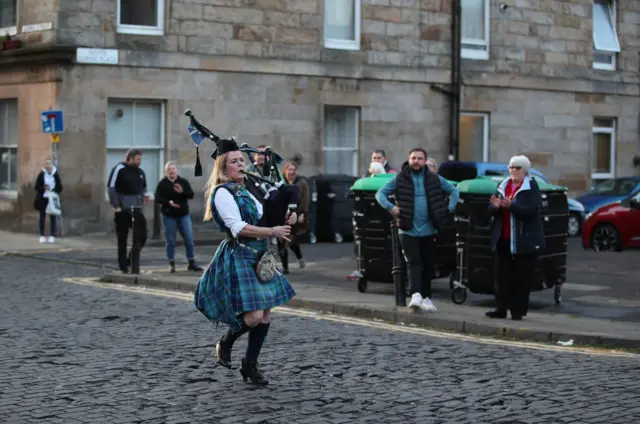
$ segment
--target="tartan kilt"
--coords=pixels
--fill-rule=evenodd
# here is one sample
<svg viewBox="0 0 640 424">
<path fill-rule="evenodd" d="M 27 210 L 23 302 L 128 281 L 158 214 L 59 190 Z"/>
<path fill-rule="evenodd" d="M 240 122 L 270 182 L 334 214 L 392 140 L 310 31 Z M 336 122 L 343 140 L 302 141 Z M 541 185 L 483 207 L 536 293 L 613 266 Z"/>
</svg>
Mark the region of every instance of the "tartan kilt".
<svg viewBox="0 0 640 424">
<path fill-rule="evenodd" d="M 218 248 L 211 262 L 199 280 L 195 291 L 194 302 L 197 309 L 213 322 L 218 323 L 222 322 L 231 326 L 237 326 L 241 324 L 238 315 L 244 312 L 271 309 L 289 301 L 296 293 L 285 276 L 278 272 L 271 281 L 262 283 L 258 279 L 254 267 L 259 254 L 269 248 L 268 240 L 250 240 L 242 239 L 242 243 L 258 251 L 257 253 L 248 248 L 236 245 L 228 240 L 224 240 Z"/>
</svg>

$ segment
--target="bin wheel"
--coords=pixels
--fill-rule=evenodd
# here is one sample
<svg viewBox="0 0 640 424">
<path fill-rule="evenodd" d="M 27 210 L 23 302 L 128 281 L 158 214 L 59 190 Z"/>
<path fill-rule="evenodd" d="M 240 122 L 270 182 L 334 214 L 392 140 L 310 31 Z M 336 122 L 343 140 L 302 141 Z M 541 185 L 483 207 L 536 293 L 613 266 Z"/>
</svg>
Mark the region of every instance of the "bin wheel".
<svg viewBox="0 0 640 424">
<path fill-rule="evenodd" d="M 467 298 L 467 289 L 458 287 L 460 288 L 458 288 L 454 289 L 451 294 L 451 300 L 456 304 L 461 304 L 465 302 Z"/>
<path fill-rule="evenodd" d="M 562 295 L 562 286 L 560 285 L 556 285 L 554 288 L 554 300 L 556 305 L 559 305 L 561 302 L 562 298 L 561 293 Z"/>
<path fill-rule="evenodd" d="M 360 278 L 358 281 L 357 287 L 359 292 L 364 293 L 367 291 L 367 280 L 364 278 Z"/>
</svg>

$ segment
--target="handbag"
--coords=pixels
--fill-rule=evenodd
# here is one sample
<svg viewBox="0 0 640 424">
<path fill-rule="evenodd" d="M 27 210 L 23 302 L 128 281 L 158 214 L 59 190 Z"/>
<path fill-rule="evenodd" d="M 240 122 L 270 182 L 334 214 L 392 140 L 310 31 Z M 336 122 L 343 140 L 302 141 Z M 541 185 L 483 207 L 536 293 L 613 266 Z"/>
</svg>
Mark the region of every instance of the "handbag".
<svg viewBox="0 0 640 424">
<path fill-rule="evenodd" d="M 258 255 L 258 257 L 254 265 L 254 270 L 259 281 L 259 282 L 264 283 L 271 281 L 275 276 L 278 271 L 277 268 L 277 258 L 274 252 L 270 249 L 260 253 L 255 249 L 237 241 L 236 239 L 237 246 L 251 250 Z"/>
<path fill-rule="evenodd" d="M 269 249 L 259 255 L 259 257 L 255 265 L 255 269 L 257 277 L 260 282 L 266 282 L 270 281 L 274 278 L 277 271 L 277 261 L 275 253 Z"/>
<path fill-rule="evenodd" d="M 58 194 L 54 192 L 48 192 L 48 203 L 45 212 L 48 215 L 57 216 L 61 215 L 60 199 Z"/>
</svg>

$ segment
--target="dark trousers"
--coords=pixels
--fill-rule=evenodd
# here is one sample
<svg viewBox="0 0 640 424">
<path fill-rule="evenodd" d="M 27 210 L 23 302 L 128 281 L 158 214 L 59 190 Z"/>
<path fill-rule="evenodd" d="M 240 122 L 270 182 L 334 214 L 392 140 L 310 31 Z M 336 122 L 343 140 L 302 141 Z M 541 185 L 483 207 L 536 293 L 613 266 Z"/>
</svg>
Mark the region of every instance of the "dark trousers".
<svg viewBox="0 0 640 424">
<path fill-rule="evenodd" d="M 139 242 L 140 249 L 142 249 L 146 243 L 147 239 L 147 223 L 141 209 L 135 209 L 133 217 L 131 212 L 127 210 L 115 213 L 114 219 L 116 230 L 118 249 L 118 262 L 121 270 L 128 269 L 129 262 L 127 252 L 127 242 L 129 230 L 132 226 L 132 218 L 135 217 L 133 232 L 133 235 Z"/>
<path fill-rule="evenodd" d="M 284 269 L 288 269 L 288 251 L 286 247 L 284 242 L 278 239 L 278 250 L 281 261 Z M 295 255 L 298 260 L 302 259 L 302 254 L 300 246 L 295 240 L 288 247 L 293 251 Z"/>
<path fill-rule="evenodd" d="M 48 199 L 43 197 L 42 203 L 39 210 L 39 228 L 41 236 L 45 236 L 45 223 L 47 215 L 46 212 L 46 208 L 48 204 Z M 55 236 L 56 232 L 56 215 L 49 215 L 50 227 L 50 236 Z"/>
<path fill-rule="evenodd" d="M 509 242 L 501 238 L 498 243 L 497 248 L 497 280 L 496 295 L 497 309 L 505 312 L 510 309 L 512 316 L 517 316 L 521 317 L 527 314 L 528 310 L 530 291 L 534 281 L 535 275 L 535 269 L 537 258 L 535 254 L 527 255 L 511 255 Z"/>
<path fill-rule="evenodd" d="M 435 264 L 435 255 L 436 253 L 434 236 L 416 237 L 409 236 L 405 234 L 400 234 L 400 241 L 403 253 L 406 263 L 407 272 L 411 287 L 410 294 L 418 292 L 423 297 L 431 297 L 431 282 L 433 275 Z"/>
</svg>

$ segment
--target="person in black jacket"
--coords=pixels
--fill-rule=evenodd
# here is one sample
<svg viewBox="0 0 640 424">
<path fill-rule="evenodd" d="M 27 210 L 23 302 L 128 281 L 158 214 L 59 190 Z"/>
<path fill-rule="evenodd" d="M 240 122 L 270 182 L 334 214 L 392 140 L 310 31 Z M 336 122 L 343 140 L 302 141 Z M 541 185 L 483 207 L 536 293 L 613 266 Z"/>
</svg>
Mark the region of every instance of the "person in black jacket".
<svg viewBox="0 0 640 424">
<path fill-rule="evenodd" d="M 489 213 L 493 216 L 492 251 L 497 253 L 498 274 L 497 278 L 496 309 L 485 314 L 491 318 L 506 318 L 507 310 L 511 311 L 512 320 L 520 320 L 527 314 L 530 290 L 534 282 L 537 256 L 545 246 L 544 233 L 540 214 L 541 196 L 539 188 L 535 180 L 528 175 L 532 164 L 526 156 L 513 156 L 509 163 L 509 177 L 501 182 L 495 194 L 490 197 Z"/>
<path fill-rule="evenodd" d="M 142 209 L 148 201 L 146 175 L 140 167 L 143 153 L 138 149 L 129 149 L 126 154 L 125 161 L 117 164 L 112 170 L 108 179 L 108 191 L 110 203 L 114 209 L 114 218 L 117 240 L 119 269 L 126 274 L 132 258 L 127 253 L 127 241 L 129 229 L 132 225 L 132 219 L 135 218 L 134 235 L 139 243 L 141 250 L 147 242 L 147 224 Z"/>
<path fill-rule="evenodd" d="M 44 166 L 36 179 L 35 185 L 36 195 L 34 203 L 34 208 L 39 211 L 40 215 L 39 225 L 40 235 L 40 243 L 45 243 L 47 240 L 45 236 L 45 229 L 46 211 L 49 201 L 48 197 L 50 192 L 61 194 L 63 187 L 57 168 L 53 164 L 51 160 L 46 160 Z M 49 243 L 55 243 L 56 223 L 56 215 L 49 215 L 50 225 L 50 235 L 48 239 Z"/>
<path fill-rule="evenodd" d="M 194 193 L 188 181 L 178 175 L 177 167 L 174 162 L 170 161 L 165 164 L 165 177 L 158 184 L 155 193 L 155 201 L 161 205 L 161 211 L 165 232 L 166 254 L 170 264 L 170 272 L 175 273 L 175 259 L 176 233 L 179 231 L 185 243 L 186 255 L 188 262 L 188 270 L 195 271 L 202 271 L 201 267 L 197 266 L 195 262 L 194 241 L 192 227 L 191 217 L 189 213 L 188 200 L 194 198 Z"/>
</svg>

